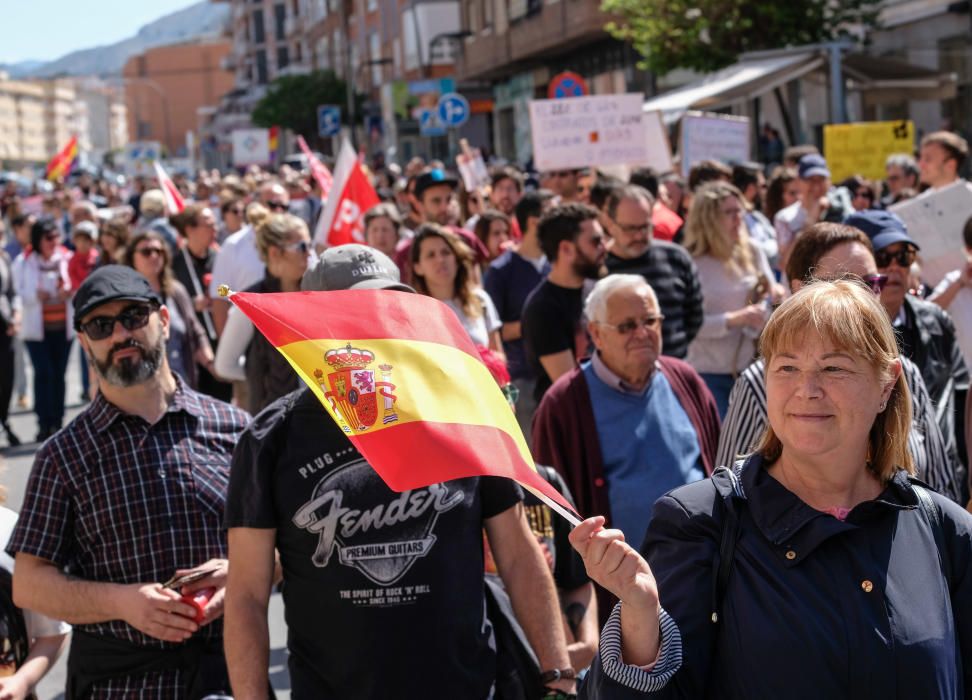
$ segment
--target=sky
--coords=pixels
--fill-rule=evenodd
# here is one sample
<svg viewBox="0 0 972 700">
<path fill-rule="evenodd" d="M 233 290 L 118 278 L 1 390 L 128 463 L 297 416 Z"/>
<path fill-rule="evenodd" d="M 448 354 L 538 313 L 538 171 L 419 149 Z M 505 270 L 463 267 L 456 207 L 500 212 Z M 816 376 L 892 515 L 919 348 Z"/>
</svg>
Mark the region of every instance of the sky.
<svg viewBox="0 0 972 700">
<path fill-rule="evenodd" d="M 3 10 L 0 22 L 0 63 L 11 63 L 27 60 L 52 60 L 72 51 L 116 42 L 134 35 L 141 26 L 172 12 L 193 5 L 198 0 L 2 0 Z"/>
</svg>

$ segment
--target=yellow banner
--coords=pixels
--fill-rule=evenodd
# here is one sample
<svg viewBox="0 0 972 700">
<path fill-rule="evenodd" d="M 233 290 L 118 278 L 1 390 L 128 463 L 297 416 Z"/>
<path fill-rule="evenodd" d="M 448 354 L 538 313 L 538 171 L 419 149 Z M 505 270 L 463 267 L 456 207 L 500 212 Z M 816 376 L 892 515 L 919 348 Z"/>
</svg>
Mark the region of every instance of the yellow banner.
<svg viewBox="0 0 972 700">
<path fill-rule="evenodd" d="M 885 161 L 890 154 L 901 153 L 913 155 L 915 146 L 915 127 L 912 121 L 895 121 L 891 122 L 865 122 L 846 124 L 829 124 L 824 126 L 824 154 L 831 172 L 832 181 L 837 183 L 853 175 L 859 175 L 872 180 L 881 180 L 885 178 Z"/>
</svg>

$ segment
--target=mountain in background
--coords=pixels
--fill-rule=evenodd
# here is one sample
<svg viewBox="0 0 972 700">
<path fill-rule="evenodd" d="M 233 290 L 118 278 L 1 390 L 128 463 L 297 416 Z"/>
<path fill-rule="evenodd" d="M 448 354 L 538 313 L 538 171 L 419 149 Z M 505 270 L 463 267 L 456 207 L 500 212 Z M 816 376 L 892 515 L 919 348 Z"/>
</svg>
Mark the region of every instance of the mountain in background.
<svg viewBox="0 0 972 700">
<path fill-rule="evenodd" d="M 25 61 L 0 67 L 9 73 L 12 78 L 48 78 L 60 76 L 94 75 L 103 76 L 120 74 L 125 62 L 131 57 L 153 47 L 182 42 L 209 36 L 219 36 L 227 26 L 231 10 L 229 3 L 215 3 L 203 0 L 184 9 L 171 13 L 140 28 L 135 36 L 113 44 L 75 51 L 49 62 Z"/>
</svg>

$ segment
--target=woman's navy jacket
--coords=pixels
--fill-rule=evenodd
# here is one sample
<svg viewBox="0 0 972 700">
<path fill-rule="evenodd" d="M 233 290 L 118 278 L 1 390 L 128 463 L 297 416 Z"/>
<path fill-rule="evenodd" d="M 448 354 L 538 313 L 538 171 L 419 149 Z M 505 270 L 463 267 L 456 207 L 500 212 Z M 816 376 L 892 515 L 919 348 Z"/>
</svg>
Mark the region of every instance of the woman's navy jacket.
<svg viewBox="0 0 972 700">
<path fill-rule="evenodd" d="M 947 583 L 934 532 L 905 473 L 900 471 L 877 499 L 857 505 L 844 522 L 809 507 L 764 471 L 761 458 L 753 456 L 743 465 L 741 476 L 746 502 L 736 504 L 741 526 L 718 626 L 711 621 L 713 580 L 717 564 L 725 506 L 711 479 L 680 487 L 657 501 L 642 550 L 656 578 L 662 607 L 675 622 L 681 637 L 681 665 L 661 688 L 659 679 L 677 654 L 666 653 L 650 674 L 611 662 L 607 626 L 602 637 L 602 649 L 582 690 L 582 698 L 682 698 L 835 700 L 845 698 L 972 699 L 972 515 L 939 494 L 931 495 L 940 512 L 951 575 Z M 643 689 L 634 690 L 615 679 L 624 678 Z"/>
</svg>

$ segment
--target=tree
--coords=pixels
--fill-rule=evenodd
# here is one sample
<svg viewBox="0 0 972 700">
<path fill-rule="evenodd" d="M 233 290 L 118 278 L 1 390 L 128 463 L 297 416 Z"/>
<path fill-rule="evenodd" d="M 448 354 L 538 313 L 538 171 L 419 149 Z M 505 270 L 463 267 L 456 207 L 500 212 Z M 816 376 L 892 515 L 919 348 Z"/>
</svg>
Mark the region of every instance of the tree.
<svg viewBox="0 0 972 700">
<path fill-rule="evenodd" d="M 630 42 L 643 57 L 642 66 L 660 75 L 679 67 L 708 73 L 733 63 L 743 52 L 830 41 L 858 29 L 876 27 L 881 0 L 603 0 L 602 10 L 618 17 L 606 27 L 616 38 Z"/>
<path fill-rule="evenodd" d="M 256 105 L 251 116 L 253 123 L 260 127 L 282 126 L 304 136 L 311 144 L 318 140 L 317 107 L 326 104 L 341 105 L 346 108 L 346 83 L 337 77 L 333 71 L 326 71 L 315 71 L 307 74 L 282 76 L 273 81 L 266 94 Z"/>
</svg>

